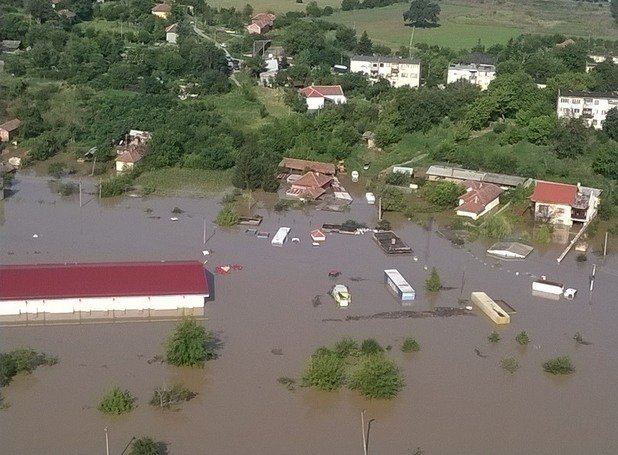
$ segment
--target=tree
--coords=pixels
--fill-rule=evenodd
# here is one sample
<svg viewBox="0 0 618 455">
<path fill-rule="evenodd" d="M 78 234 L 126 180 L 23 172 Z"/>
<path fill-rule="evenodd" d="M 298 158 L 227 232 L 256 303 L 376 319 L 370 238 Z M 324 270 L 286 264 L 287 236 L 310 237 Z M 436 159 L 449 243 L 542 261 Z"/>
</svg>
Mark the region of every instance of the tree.
<svg viewBox="0 0 618 455">
<path fill-rule="evenodd" d="M 135 399 L 128 390 L 122 390 L 117 386 L 106 393 L 101 399 L 97 407 L 98 410 L 106 414 L 114 415 L 118 415 L 130 412 L 135 406 Z"/>
<path fill-rule="evenodd" d="M 492 238 L 501 239 L 508 237 L 512 232 L 513 228 L 511 222 L 503 215 L 498 215 L 491 218 L 484 223 L 481 229 L 481 232 L 488 237 Z"/>
<path fill-rule="evenodd" d="M 547 361 L 543 364 L 543 370 L 554 375 L 562 375 L 574 373 L 575 369 L 569 357 L 565 356 L 561 356 Z"/>
<path fill-rule="evenodd" d="M 532 118 L 528 124 L 527 137 L 528 141 L 534 144 L 541 145 L 547 145 L 556 126 L 556 121 L 554 116 L 547 115 L 543 115 L 538 117 Z"/>
<path fill-rule="evenodd" d="M 341 48 L 347 51 L 352 51 L 357 46 L 357 42 L 356 33 L 354 29 L 344 26 L 340 26 L 335 33 L 335 38 L 337 42 Z"/>
<path fill-rule="evenodd" d="M 611 3 L 610 1 L 610 11 L 612 16 L 617 23 L 618 21 L 618 2 L 616 2 L 612 1 Z"/>
<path fill-rule="evenodd" d="M 355 50 L 357 54 L 362 55 L 373 55 L 373 44 L 366 31 L 364 31 L 356 46 Z"/>
<path fill-rule="evenodd" d="M 359 367 L 352 374 L 350 378 L 349 385 L 350 389 L 359 391 L 364 397 L 375 399 L 391 399 L 395 397 L 404 386 L 404 381 L 398 366 L 391 360 L 381 355 L 371 355 L 363 359 Z"/>
<path fill-rule="evenodd" d="M 423 194 L 431 204 L 441 208 L 446 208 L 455 206 L 459 197 L 463 192 L 462 187 L 453 182 L 443 181 L 444 182 L 428 183 L 423 189 Z"/>
<path fill-rule="evenodd" d="M 404 339 L 404 340 L 401 347 L 401 351 L 407 353 L 420 351 L 420 346 L 416 339 L 412 337 L 408 337 Z"/>
<path fill-rule="evenodd" d="M 243 8 L 242 12 L 242 16 L 245 21 L 249 21 L 253 15 L 254 11 L 254 9 L 251 4 L 246 4 Z"/>
<path fill-rule="evenodd" d="M 342 386 L 345 378 L 344 371 L 344 360 L 339 356 L 327 348 L 320 348 L 312 355 L 308 365 L 305 370 L 303 377 L 303 383 L 308 386 L 314 387 L 320 390 L 327 391 L 331 391 L 336 390 Z"/>
<path fill-rule="evenodd" d="M 169 408 L 182 402 L 183 401 L 189 401 L 197 395 L 197 394 L 180 384 L 174 384 L 171 389 L 166 387 L 160 388 L 157 387 L 154 391 L 153 396 L 150 401 L 150 405 L 162 408 Z"/>
<path fill-rule="evenodd" d="M 597 173 L 602 175 L 610 179 L 614 179 L 618 180 L 618 143 L 613 140 L 611 140 L 599 147 L 592 165 L 592 169 Z M 605 200 L 608 198 L 604 198 L 601 200 Z"/>
<path fill-rule="evenodd" d="M 161 444 L 156 442 L 150 437 L 143 437 L 136 439 L 132 442 L 130 452 L 129 450 L 129 455 L 161 455 L 163 452 L 161 448 Z"/>
<path fill-rule="evenodd" d="M 588 130 L 581 120 L 573 118 L 562 122 L 559 125 L 556 129 L 554 134 L 555 144 L 554 148 L 558 157 L 561 158 L 575 158 L 583 153 L 583 152 L 588 140 Z"/>
<path fill-rule="evenodd" d="M 603 130 L 607 136 L 615 141 L 618 141 L 618 108 L 614 107 L 609 110 L 606 115 L 606 118 L 603 124 Z"/>
<path fill-rule="evenodd" d="M 441 11 L 441 9 L 439 5 L 428 0 L 412 0 L 409 10 L 403 13 L 404 22 L 410 25 L 421 27 L 425 27 L 434 26 L 438 21 L 438 17 Z"/>
<path fill-rule="evenodd" d="M 429 276 L 425 282 L 425 289 L 430 292 L 437 292 L 442 288 L 442 284 L 439 276 L 437 270 L 433 267 Z"/>
<path fill-rule="evenodd" d="M 204 326 L 198 324 L 195 318 L 191 317 L 185 317 L 177 323 L 167 342 L 166 351 L 166 359 L 168 363 L 177 366 L 203 366 L 204 362 L 216 358 L 216 353 L 213 344 L 213 335 L 209 332 L 207 332 Z"/>
</svg>

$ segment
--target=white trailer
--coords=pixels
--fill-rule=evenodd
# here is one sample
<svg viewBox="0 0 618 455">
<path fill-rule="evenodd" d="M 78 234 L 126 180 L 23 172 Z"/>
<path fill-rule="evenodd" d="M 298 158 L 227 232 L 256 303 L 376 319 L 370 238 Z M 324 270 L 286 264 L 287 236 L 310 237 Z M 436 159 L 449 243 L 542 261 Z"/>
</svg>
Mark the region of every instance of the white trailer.
<svg viewBox="0 0 618 455">
<path fill-rule="evenodd" d="M 545 277 L 541 277 L 541 279 L 533 281 L 532 286 L 532 290 L 535 291 L 550 294 L 557 295 L 559 296 L 563 294 L 564 290 L 564 285 L 560 283 L 552 282 L 545 279 Z"/>
<path fill-rule="evenodd" d="M 291 230 L 291 228 L 285 227 L 281 227 L 277 232 L 273 238 L 271 242 L 272 245 L 282 247 L 288 235 Z"/>
<path fill-rule="evenodd" d="M 394 294 L 403 302 L 415 300 L 415 291 L 403 277 L 398 270 L 394 269 L 388 269 L 384 271 L 384 278 L 385 282 Z"/>
</svg>

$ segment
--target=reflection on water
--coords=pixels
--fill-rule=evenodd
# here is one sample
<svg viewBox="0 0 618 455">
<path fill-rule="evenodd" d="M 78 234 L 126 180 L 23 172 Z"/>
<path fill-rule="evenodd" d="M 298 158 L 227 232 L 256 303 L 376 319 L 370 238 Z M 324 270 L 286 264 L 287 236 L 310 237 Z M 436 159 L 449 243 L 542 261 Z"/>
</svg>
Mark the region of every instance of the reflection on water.
<svg viewBox="0 0 618 455">
<path fill-rule="evenodd" d="M 215 278 L 215 299 L 206 307 L 207 326 L 216 332 L 222 345 L 221 356 L 201 370 L 179 369 L 147 360 L 162 352 L 162 345 L 173 324 L 168 322 L 16 328 L 0 328 L 2 350 L 24 345 L 60 355 L 60 364 L 17 379 L 1 392 L 13 406 L 0 412 L 2 453 L 104 453 L 104 428 L 109 427 L 111 453 L 120 453 L 132 436 L 149 435 L 169 443 L 170 454 L 317 453 L 357 454 L 362 450 L 359 413 L 364 408 L 372 422 L 370 453 L 406 454 L 421 446 L 427 454 L 616 453 L 618 409 L 613 399 L 617 391 L 618 306 L 616 300 L 618 264 L 614 255 L 599 263 L 592 302 L 580 296 L 573 301 L 552 302 L 530 295 L 531 282 L 540 275 L 552 276 L 580 291 L 588 289 L 589 266 L 577 264 L 572 253 L 562 264 L 555 263 L 562 246 L 552 246 L 540 254 L 534 251 L 525 262 L 503 262 L 485 257 L 485 245 L 478 243 L 456 248 L 439 236 L 396 218 L 397 232 L 419 257 L 386 257 L 368 236 L 329 235 L 323 246 L 312 248 L 308 232 L 321 224 L 355 219 L 373 225 L 377 222 L 376 208 L 357 198 L 349 213 L 259 211 L 266 218 L 259 229 L 274 233 L 279 226 L 289 226 L 302 243 L 273 248 L 268 241 L 244 234 L 244 229 L 218 230 L 212 222 L 220 208 L 220 195 L 209 199 L 115 199 L 101 204 L 92 193 L 80 209 L 77 197 L 62 198 L 51 193 L 44 179 L 17 176 L 15 194 L 3 202 L 6 220 L 0 229 L 0 262 L 7 264 L 88 261 L 200 259 L 212 270 L 219 264 L 242 264 L 244 270 Z M 281 376 L 298 377 L 308 356 L 319 345 L 328 345 L 345 335 L 360 338 L 373 337 L 393 348 L 391 353 L 405 373 L 407 386 L 394 402 L 366 401 L 353 392 L 323 393 L 299 388 L 292 393 L 275 381 Z M 410 310 L 425 311 L 444 306 L 461 307 L 472 291 L 483 291 L 510 304 L 516 311 L 509 326 L 497 327 L 475 308 L 475 317 L 345 320 L 346 316 L 361 316 L 403 309 L 383 286 L 383 269 L 397 268 L 418 292 Z M 96 401 L 107 388 L 118 384 L 138 396 L 138 408 L 128 416 L 107 419 L 96 411 Z M 181 382 L 200 394 L 177 412 L 162 412 L 147 404 L 155 387 Z M 550 377 L 540 368 L 545 359 L 559 355 L 570 355 L 578 371 L 567 379 Z M 351 289 L 353 305 L 340 310 L 326 294 L 332 285 L 327 272 L 334 269 L 343 272 L 339 280 Z M 448 290 L 429 297 L 423 289 L 423 282 L 434 265 Z M 417 354 L 405 355 L 398 350 L 405 336 L 414 336 L 423 346 Z M 513 376 L 497 366 L 501 358 L 518 357 L 521 367 Z M 531 336 L 531 344 L 522 349 L 513 339 L 523 329 Z M 209 255 L 203 256 L 203 222 L 206 218 Z M 494 329 L 502 335 L 500 343 L 489 343 L 486 336 Z M 577 331 L 594 344 L 582 346 L 572 339 Z M 183 214 L 172 215 L 174 206 L 183 209 Z M 321 295 L 321 305 L 313 305 L 314 296 Z"/>
</svg>

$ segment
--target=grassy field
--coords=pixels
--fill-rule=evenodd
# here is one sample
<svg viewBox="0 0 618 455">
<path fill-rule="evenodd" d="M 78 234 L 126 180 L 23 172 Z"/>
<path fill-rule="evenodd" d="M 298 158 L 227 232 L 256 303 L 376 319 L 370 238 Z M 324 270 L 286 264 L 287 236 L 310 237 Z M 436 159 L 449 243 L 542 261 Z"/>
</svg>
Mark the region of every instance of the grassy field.
<svg viewBox="0 0 618 455">
<path fill-rule="evenodd" d="M 145 172 L 136 179 L 135 184 L 155 189 L 155 194 L 162 196 L 197 197 L 205 195 L 209 193 L 218 193 L 226 190 L 232 187 L 231 180 L 232 170 L 221 171 L 175 168 L 164 168 L 153 171 Z"/>
<path fill-rule="evenodd" d="M 304 3 L 296 3 L 296 0 L 210 0 L 207 2 L 210 6 L 217 7 L 234 7 L 241 10 L 248 2 L 253 7 L 255 12 L 270 11 L 277 13 L 284 13 L 288 11 L 304 11 L 308 2 L 310 1 L 304 1 Z M 335 8 L 339 8 L 342 0 L 315 0 L 321 8 L 328 6 Z"/>
<path fill-rule="evenodd" d="M 128 22 L 114 21 L 109 21 L 102 19 L 94 19 L 94 20 L 81 23 L 78 26 L 84 29 L 91 29 L 98 32 L 107 32 L 118 33 L 118 34 L 130 32 L 135 33 L 139 31 L 138 27 Z"/>
</svg>

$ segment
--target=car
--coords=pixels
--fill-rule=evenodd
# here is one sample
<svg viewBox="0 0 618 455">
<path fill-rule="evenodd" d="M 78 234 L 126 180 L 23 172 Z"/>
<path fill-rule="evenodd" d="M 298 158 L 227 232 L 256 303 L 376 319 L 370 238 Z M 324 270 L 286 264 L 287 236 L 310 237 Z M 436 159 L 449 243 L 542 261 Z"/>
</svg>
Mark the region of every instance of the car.
<svg viewBox="0 0 618 455">
<path fill-rule="evenodd" d="M 348 307 L 351 302 L 351 296 L 347 287 L 341 284 L 336 284 L 331 291 L 331 294 L 339 307 Z"/>
</svg>

